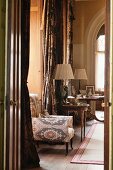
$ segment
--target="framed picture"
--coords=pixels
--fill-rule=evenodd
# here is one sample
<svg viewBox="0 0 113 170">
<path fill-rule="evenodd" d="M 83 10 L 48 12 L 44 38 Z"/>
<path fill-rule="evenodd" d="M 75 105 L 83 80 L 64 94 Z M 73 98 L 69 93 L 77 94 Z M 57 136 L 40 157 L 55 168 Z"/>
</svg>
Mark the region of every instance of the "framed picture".
<svg viewBox="0 0 113 170">
<path fill-rule="evenodd" d="M 89 96 L 91 96 L 95 94 L 95 89 L 94 85 L 86 85 L 86 94 Z"/>
</svg>

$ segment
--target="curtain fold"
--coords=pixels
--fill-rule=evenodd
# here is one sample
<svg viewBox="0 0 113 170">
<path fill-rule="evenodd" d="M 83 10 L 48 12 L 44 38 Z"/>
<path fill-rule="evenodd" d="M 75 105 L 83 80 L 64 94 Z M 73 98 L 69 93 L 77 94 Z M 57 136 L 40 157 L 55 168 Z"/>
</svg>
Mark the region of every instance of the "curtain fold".
<svg viewBox="0 0 113 170">
<path fill-rule="evenodd" d="M 27 85 L 27 80 L 29 65 L 29 44 L 30 20 L 30 0 L 23 0 L 21 5 L 22 9 L 22 16 L 21 20 L 22 20 L 21 28 L 22 32 L 21 47 L 21 57 L 22 55 L 21 62 L 21 78 L 22 76 L 21 83 L 21 112 L 22 110 L 21 117 L 21 164 L 22 168 L 39 167 L 39 160 L 40 162 L 36 149 L 35 144 L 34 146 L 32 127 L 31 119 L 30 104 L 29 93 Z"/>
<path fill-rule="evenodd" d="M 56 102 L 60 105 L 57 107 L 57 111 L 59 107 L 60 109 L 61 100 L 61 96 L 59 92 L 61 84 L 61 81 L 56 81 L 55 84 L 55 88 L 53 84 L 54 75 L 56 64 L 63 64 L 64 58 L 65 57 L 66 57 L 65 61 L 72 64 L 72 22 L 74 17 L 73 16 L 72 5 L 73 0 L 45 0 L 44 5 L 42 22 L 43 36 L 43 62 L 44 66 L 43 64 L 44 71 L 43 69 L 44 76 L 43 81 L 44 79 L 43 98 L 43 110 L 45 110 L 45 109 L 49 111 L 49 113 L 53 113 L 54 112 L 53 105 L 54 98 L 56 98 Z M 56 94 L 54 94 L 54 87 L 55 89 Z M 60 110 L 57 112 L 61 112 L 61 108 Z"/>
<path fill-rule="evenodd" d="M 66 46 L 67 54 L 67 63 L 71 64 L 73 67 L 73 21 L 75 18 L 74 19 L 73 7 L 74 1 L 72 0 L 68 0 L 67 3 L 67 37 L 66 35 L 67 39 L 67 48 Z M 68 95 L 71 95 L 71 80 L 69 80 L 68 83 Z"/>
<path fill-rule="evenodd" d="M 73 5 L 74 1 L 72 0 L 68 0 L 67 3 L 67 63 L 73 64 L 73 21 L 75 18 L 74 19 L 73 9 Z"/>
<path fill-rule="evenodd" d="M 45 109 L 49 111 L 49 113 L 52 113 L 53 111 L 52 107 L 53 105 L 53 98 L 54 88 L 53 83 L 55 67 L 57 63 L 61 63 L 63 58 L 62 41 L 62 21 L 61 23 L 62 17 L 62 11 L 61 9 L 62 5 L 62 1 L 60 0 L 46 0 L 46 2 L 44 8 L 44 12 L 43 31 L 43 66 L 44 70 L 43 71 L 44 75 L 44 79 L 43 98 L 43 107 L 44 111 Z"/>
</svg>

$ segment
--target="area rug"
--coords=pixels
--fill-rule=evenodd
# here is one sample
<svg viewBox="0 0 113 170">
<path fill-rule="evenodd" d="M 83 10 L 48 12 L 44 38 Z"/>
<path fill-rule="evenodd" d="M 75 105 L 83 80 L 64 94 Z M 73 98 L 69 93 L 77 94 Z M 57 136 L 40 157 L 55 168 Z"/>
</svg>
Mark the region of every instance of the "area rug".
<svg viewBox="0 0 113 170">
<path fill-rule="evenodd" d="M 80 145 L 76 153 L 71 162 L 72 163 L 93 164 L 103 165 L 104 163 L 104 124 L 102 123 L 96 123 L 98 122 L 94 123 L 91 127 L 82 143 Z"/>
</svg>

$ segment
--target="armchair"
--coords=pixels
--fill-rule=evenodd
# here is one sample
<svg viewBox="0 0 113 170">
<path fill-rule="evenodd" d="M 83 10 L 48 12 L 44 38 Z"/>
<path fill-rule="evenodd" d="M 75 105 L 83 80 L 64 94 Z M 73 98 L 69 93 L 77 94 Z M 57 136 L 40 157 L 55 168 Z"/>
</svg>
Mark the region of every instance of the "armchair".
<svg viewBox="0 0 113 170">
<path fill-rule="evenodd" d="M 74 136 L 73 121 L 73 120 L 72 116 L 49 116 L 51 117 L 43 118 L 32 118 L 33 134 L 35 142 L 36 141 L 43 141 L 55 143 L 65 143 L 66 145 L 66 156 L 68 153 L 68 143 L 70 142 L 72 149 L 72 140 Z"/>
<path fill-rule="evenodd" d="M 46 113 L 47 112 L 42 113 L 41 108 L 41 100 L 38 99 L 38 95 L 36 94 L 30 94 L 30 104 L 32 120 L 33 136 L 35 141 L 39 142 L 40 141 L 50 142 L 55 143 L 65 143 L 66 145 L 66 156 L 68 153 L 68 143 L 70 142 L 72 149 L 72 140 L 74 136 L 73 122 L 73 118 L 72 116 L 68 116 L 50 115 Z"/>
</svg>

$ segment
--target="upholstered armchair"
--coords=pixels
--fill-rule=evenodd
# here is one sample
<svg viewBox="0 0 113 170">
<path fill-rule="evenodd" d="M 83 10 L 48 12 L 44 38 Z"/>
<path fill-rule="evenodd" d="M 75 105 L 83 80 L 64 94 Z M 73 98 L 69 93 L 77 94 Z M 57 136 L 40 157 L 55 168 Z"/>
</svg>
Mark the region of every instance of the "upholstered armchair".
<svg viewBox="0 0 113 170">
<path fill-rule="evenodd" d="M 32 120 L 33 134 L 34 140 L 38 142 L 40 141 L 59 144 L 60 143 L 65 143 L 66 145 L 66 154 L 68 154 L 68 143 L 70 143 L 72 149 L 72 140 L 74 136 L 73 121 L 73 117 L 71 116 L 64 116 L 50 115 L 46 113 L 47 112 L 42 113 L 41 108 L 41 100 L 38 99 L 38 95 L 36 94 L 30 94 L 30 104 Z"/>
<path fill-rule="evenodd" d="M 65 143 L 66 145 L 66 156 L 68 153 L 68 143 L 70 142 L 72 149 L 72 140 L 74 136 L 73 121 L 73 120 L 72 116 L 49 116 L 51 117 L 39 118 L 32 118 L 33 134 L 35 142 L 36 141 L 43 141 L 51 143 L 57 143 L 55 144 L 61 143 Z"/>
</svg>

